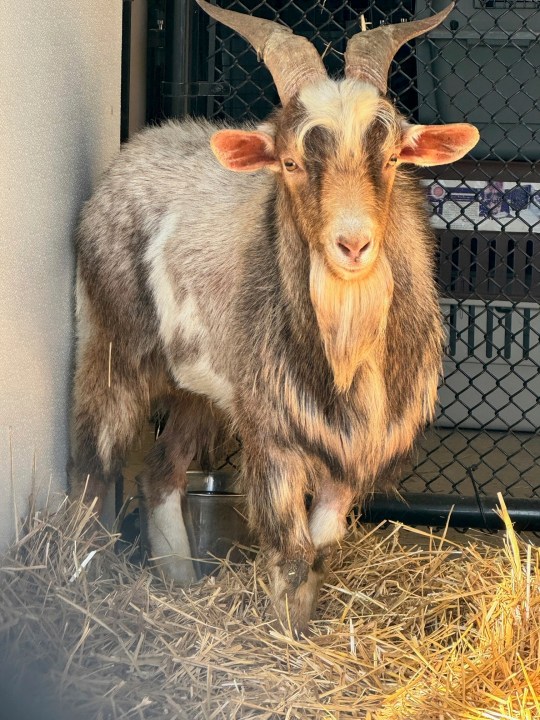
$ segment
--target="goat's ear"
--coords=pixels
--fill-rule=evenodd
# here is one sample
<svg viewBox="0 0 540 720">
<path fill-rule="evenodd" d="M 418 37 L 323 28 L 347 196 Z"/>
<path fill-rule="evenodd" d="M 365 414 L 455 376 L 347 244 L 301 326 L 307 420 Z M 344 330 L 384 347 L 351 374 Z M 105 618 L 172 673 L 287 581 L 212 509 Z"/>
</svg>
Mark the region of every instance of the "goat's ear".
<svg viewBox="0 0 540 720">
<path fill-rule="evenodd" d="M 411 126 L 406 129 L 399 158 L 401 163 L 411 163 L 421 166 L 439 165 L 453 162 L 460 159 L 474 147 L 479 140 L 479 131 L 471 124 L 449 124 L 440 126 Z"/>
<path fill-rule="evenodd" d="M 211 139 L 211 147 L 218 160 L 225 168 L 239 172 L 249 172 L 265 168 L 273 170 L 280 169 L 274 150 L 274 140 L 269 134 L 258 131 L 223 130 L 215 133 Z"/>
</svg>

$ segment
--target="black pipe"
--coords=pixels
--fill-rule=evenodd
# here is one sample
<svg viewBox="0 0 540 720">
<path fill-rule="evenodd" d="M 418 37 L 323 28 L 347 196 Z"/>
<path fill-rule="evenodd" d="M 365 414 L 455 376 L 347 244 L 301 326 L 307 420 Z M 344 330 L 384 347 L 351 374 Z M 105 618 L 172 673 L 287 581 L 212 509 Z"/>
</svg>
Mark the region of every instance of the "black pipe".
<svg viewBox="0 0 540 720">
<path fill-rule="evenodd" d="M 499 506 L 498 498 L 490 496 L 481 496 L 481 512 L 476 497 L 452 495 L 417 493 L 406 493 L 402 497 L 388 496 L 376 492 L 371 500 L 366 501 L 360 512 L 361 522 L 378 523 L 387 519 L 410 525 L 423 525 L 442 527 L 448 523 L 450 527 L 487 529 L 492 530 L 503 529 L 504 525 L 501 519 L 495 512 L 495 508 Z M 540 530 L 540 499 L 518 499 L 505 497 L 504 500 L 511 519 L 517 531 L 529 531 Z"/>
<path fill-rule="evenodd" d="M 130 87 L 131 40 L 131 6 L 132 0 L 123 0 L 122 11 L 122 38 L 121 71 L 121 106 L 120 129 L 120 136 L 121 142 L 126 142 L 129 137 L 129 109 Z"/>
<path fill-rule="evenodd" d="M 192 77 L 192 47 L 193 17 L 195 3 L 184 0 L 173 0 L 167 4 L 169 13 L 166 22 L 166 47 L 168 70 L 168 76 L 172 82 L 183 88 L 183 92 L 170 101 L 172 105 L 165 114 L 175 117 L 183 117 L 190 114 L 191 108 L 189 93 L 189 88 Z"/>
</svg>

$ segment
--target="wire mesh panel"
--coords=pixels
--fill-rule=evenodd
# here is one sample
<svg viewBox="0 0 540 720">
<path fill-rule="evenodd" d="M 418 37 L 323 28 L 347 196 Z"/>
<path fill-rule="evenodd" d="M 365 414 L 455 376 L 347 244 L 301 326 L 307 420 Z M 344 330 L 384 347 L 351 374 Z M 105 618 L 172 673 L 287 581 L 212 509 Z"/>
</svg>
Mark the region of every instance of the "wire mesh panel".
<svg viewBox="0 0 540 720">
<path fill-rule="evenodd" d="M 507 496 L 525 499 L 540 498 L 540 404 L 540 255 L 540 178 L 536 172 L 540 151 L 540 0 L 460 0 L 443 25 L 400 49 L 392 65 L 389 92 L 399 110 L 414 123 L 471 122 L 479 128 L 482 140 L 468 158 L 454 166 L 426 169 L 422 177 L 438 240 L 438 273 L 442 308 L 447 330 L 447 348 L 437 421 L 425 432 L 414 461 L 400 480 L 403 493 L 453 493 L 478 497 L 502 490 Z M 249 45 L 236 33 L 195 11 L 191 16 L 192 37 L 198 38 L 188 81 L 183 84 L 182 106 L 191 112 L 233 122 L 263 119 L 279 101 L 270 75 Z M 219 6 L 282 22 L 314 42 L 331 74 L 341 74 L 347 38 L 359 31 L 361 14 L 370 27 L 428 16 L 446 6 L 448 0 L 346 0 L 219 0 Z M 173 80 L 163 85 L 173 97 L 175 85 Z"/>
</svg>

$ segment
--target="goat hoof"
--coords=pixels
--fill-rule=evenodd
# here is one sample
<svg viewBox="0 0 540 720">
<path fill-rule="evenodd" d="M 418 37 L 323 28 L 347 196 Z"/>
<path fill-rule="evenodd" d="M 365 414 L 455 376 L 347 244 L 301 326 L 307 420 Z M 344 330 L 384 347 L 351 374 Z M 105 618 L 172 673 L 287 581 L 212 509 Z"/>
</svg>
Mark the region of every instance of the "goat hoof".
<svg viewBox="0 0 540 720">
<path fill-rule="evenodd" d="M 302 559 L 284 563 L 281 567 L 281 571 L 287 584 L 293 589 L 297 589 L 302 584 L 308 580 L 310 569 L 308 562 Z"/>
<path fill-rule="evenodd" d="M 157 573 L 166 581 L 173 581 L 175 585 L 186 587 L 197 581 L 197 577 L 193 563 L 190 559 L 171 556 L 172 557 L 156 559 L 152 561 L 152 565 Z"/>
<path fill-rule="evenodd" d="M 274 612 L 280 625 L 286 630 L 291 630 L 296 637 L 305 636 L 309 634 L 308 625 L 315 613 L 319 590 L 325 576 L 312 568 L 307 561 L 302 559 L 280 563 L 270 568 L 273 605 Z"/>
</svg>

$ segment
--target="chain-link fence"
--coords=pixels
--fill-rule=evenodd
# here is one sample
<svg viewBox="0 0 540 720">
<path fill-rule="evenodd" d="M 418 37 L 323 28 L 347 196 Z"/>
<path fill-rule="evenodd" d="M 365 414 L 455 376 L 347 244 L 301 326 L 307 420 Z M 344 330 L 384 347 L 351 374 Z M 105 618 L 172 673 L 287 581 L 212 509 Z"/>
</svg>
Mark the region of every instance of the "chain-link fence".
<svg viewBox="0 0 540 720">
<path fill-rule="evenodd" d="M 540 155 L 540 0 L 461 0 L 443 25 L 399 50 L 392 66 L 389 93 L 401 112 L 415 123 L 471 122 L 479 128 L 482 140 L 469 157 L 451 167 L 439 167 L 423 171 L 427 200 L 433 206 L 433 222 L 439 241 L 439 285 L 448 338 L 438 417 L 421 442 L 413 464 L 404 472 L 400 492 L 427 507 L 440 507 L 441 497 L 473 501 L 473 510 L 485 520 L 483 499 L 501 491 L 540 528 L 540 402 L 540 282 L 538 252 L 540 248 L 540 177 L 535 173 Z M 154 39 L 151 51 L 149 119 L 193 113 L 234 122 L 264 118 L 279 101 L 270 75 L 249 45 L 236 33 L 212 21 L 191 2 L 157 0 L 150 5 L 150 30 L 158 28 L 163 40 Z M 359 30 L 361 14 L 370 27 L 427 16 L 445 7 L 447 0 L 283 0 L 218 0 L 220 6 L 280 21 L 314 42 L 331 74 L 340 75 L 347 38 Z"/>
</svg>

